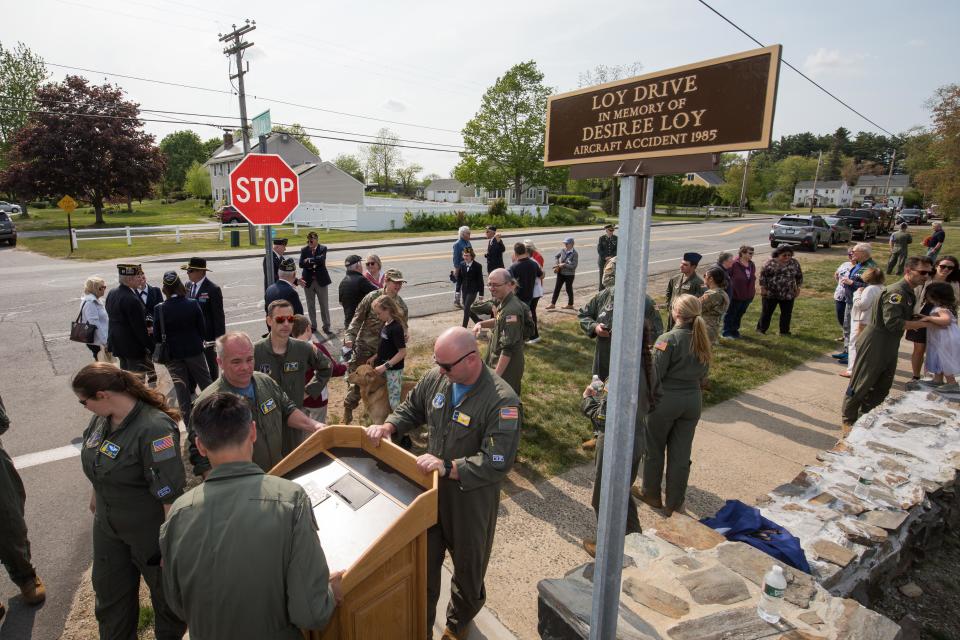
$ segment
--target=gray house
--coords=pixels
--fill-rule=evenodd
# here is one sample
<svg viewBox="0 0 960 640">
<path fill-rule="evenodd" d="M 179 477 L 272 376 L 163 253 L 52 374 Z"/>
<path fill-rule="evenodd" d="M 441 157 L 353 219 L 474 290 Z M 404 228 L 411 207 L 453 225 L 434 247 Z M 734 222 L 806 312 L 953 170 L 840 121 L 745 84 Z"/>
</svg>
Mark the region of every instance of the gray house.
<svg viewBox="0 0 960 640">
<path fill-rule="evenodd" d="M 315 203 L 364 205 L 364 184 L 329 162 L 309 162 L 293 168 L 299 176 L 300 184 L 300 202 Z"/>
<path fill-rule="evenodd" d="M 888 175 L 874 176 L 865 175 L 860 177 L 854 187 L 852 197 L 854 202 L 862 203 L 867 196 L 872 197 L 874 202 L 887 204 L 892 207 L 902 206 L 903 198 L 903 192 L 910 186 L 910 174 L 896 174 L 889 177 L 889 194 L 887 190 Z"/>
<path fill-rule="evenodd" d="M 229 175 L 243 157 L 242 143 L 234 143 L 232 133 L 224 133 L 224 144 L 217 148 L 211 157 L 204 165 L 208 169 L 211 179 L 211 192 L 216 209 L 230 203 L 229 184 Z M 279 155 L 289 165 L 296 170 L 298 166 L 310 163 L 316 165 L 321 163 L 320 158 L 311 152 L 290 134 L 273 132 L 267 136 L 266 153 Z M 251 151 L 258 151 L 258 145 L 252 142 Z M 305 201 L 301 194 L 301 199 Z"/>
</svg>

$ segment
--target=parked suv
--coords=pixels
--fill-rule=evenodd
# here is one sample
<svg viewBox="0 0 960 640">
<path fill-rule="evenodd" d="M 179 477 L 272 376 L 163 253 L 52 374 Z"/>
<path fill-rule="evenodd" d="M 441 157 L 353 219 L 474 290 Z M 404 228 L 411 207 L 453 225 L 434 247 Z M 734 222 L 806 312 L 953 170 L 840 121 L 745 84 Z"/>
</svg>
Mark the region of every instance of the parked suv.
<svg viewBox="0 0 960 640">
<path fill-rule="evenodd" d="M 905 222 L 910 225 L 917 225 L 926 223 L 927 221 L 926 211 L 922 209 L 910 208 L 901 210 L 897 216 L 897 224 Z"/>
<path fill-rule="evenodd" d="M 4 212 L 0 212 L 0 242 L 5 241 L 11 246 L 15 246 L 17 242 L 17 233 L 15 225 L 8 213 Z"/>
<path fill-rule="evenodd" d="M 875 212 L 865 209 L 858 209 L 840 208 L 835 215 L 839 217 L 849 218 L 851 228 L 853 237 L 865 240 L 869 238 L 875 238 L 879 232 L 879 217 Z"/>
<path fill-rule="evenodd" d="M 771 247 L 775 248 L 782 244 L 799 244 L 807 247 L 812 251 L 816 251 L 818 245 L 822 244 L 826 248 L 831 247 L 832 235 L 832 230 L 829 224 L 819 215 L 789 215 L 781 218 L 777 223 L 772 226 L 769 236 Z"/>
</svg>

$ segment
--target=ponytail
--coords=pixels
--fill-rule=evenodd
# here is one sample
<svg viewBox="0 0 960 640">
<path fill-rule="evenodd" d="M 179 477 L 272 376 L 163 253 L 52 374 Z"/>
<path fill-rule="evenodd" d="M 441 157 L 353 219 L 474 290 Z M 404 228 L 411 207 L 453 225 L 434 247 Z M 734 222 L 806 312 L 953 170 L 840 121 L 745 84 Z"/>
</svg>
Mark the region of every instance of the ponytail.
<svg viewBox="0 0 960 640">
<path fill-rule="evenodd" d="M 119 368 L 112 364 L 99 362 L 84 366 L 75 376 L 71 383 L 72 389 L 88 397 L 92 397 L 99 391 L 111 391 L 119 393 L 124 393 L 164 413 L 176 423 L 180 420 L 181 415 L 178 410 L 167 406 L 163 395 L 157 391 L 148 387 L 139 376 Z"/>
<path fill-rule="evenodd" d="M 707 365 L 711 362 L 712 350 L 706 323 L 702 317 L 702 306 L 699 298 L 688 294 L 682 294 L 673 303 L 672 308 L 684 321 L 690 323 L 692 334 L 691 351 L 703 365 Z"/>
</svg>

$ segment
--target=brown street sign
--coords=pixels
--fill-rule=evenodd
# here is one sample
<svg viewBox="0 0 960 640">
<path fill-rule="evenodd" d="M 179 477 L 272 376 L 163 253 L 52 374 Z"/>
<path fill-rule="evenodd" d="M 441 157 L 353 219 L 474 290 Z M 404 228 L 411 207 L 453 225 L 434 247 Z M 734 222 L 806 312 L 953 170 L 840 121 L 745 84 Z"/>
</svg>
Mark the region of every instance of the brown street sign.
<svg viewBox="0 0 960 640">
<path fill-rule="evenodd" d="M 782 46 L 767 47 L 553 96 L 548 99 L 544 165 L 549 167 L 620 160 L 769 148 Z"/>
</svg>

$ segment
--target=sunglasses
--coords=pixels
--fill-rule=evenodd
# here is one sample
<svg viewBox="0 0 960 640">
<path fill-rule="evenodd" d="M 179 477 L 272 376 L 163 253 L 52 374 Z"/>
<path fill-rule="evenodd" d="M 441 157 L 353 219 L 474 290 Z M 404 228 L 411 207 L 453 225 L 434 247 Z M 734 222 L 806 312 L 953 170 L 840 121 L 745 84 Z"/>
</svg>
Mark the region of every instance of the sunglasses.
<svg viewBox="0 0 960 640">
<path fill-rule="evenodd" d="M 292 324 L 294 321 L 294 316 L 278 316 L 273 318 L 274 322 L 279 324 L 290 323 Z"/>
<path fill-rule="evenodd" d="M 954 265 L 947 264 L 943 263 L 945 264 L 939 264 L 937 268 L 942 270 L 946 270 L 951 271 L 955 269 Z"/>
<path fill-rule="evenodd" d="M 915 273 L 921 274 L 922 275 L 929 276 L 934 272 L 931 270 L 915 270 Z"/>
<path fill-rule="evenodd" d="M 85 407 L 87 407 L 88 402 L 96 400 L 95 396 L 90 398 L 81 399 L 77 399 L 79 403 Z"/>
<path fill-rule="evenodd" d="M 450 364 L 442 363 L 436 360 L 436 355 L 433 359 L 435 364 L 440 367 L 443 371 L 450 372 L 454 367 L 465 359 L 472 354 L 477 352 L 475 350 L 471 350 L 458 359 L 454 362 Z"/>
</svg>

